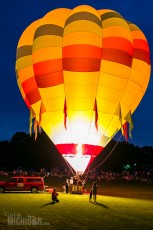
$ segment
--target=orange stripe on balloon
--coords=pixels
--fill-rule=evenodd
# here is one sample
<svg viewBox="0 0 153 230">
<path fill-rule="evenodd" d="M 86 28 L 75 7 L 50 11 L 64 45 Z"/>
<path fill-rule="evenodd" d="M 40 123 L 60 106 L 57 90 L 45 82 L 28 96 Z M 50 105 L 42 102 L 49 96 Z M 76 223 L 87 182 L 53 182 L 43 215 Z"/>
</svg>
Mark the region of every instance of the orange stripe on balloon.
<svg viewBox="0 0 153 230">
<path fill-rule="evenodd" d="M 109 61 L 115 62 L 131 67 L 132 63 L 132 56 L 128 53 L 121 50 L 113 49 L 103 49 L 102 58 L 103 59 Z"/>
<path fill-rule="evenodd" d="M 39 88 L 44 88 L 58 85 L 64 83 L 63 75 L 63 71 L 58 71 L 60 72 L 57 72 L 49 74 L 36 76 L 36 81 Z"/>
<path fill-rule="evenodd" d="M 92 58 L 101 59 L 102 53 L 102 51 L 100 47 L 97 47 L 92 45 L 76 44 L 77 45 L 72 45 L 63 47 L 63 58 Z"/>
<path fill-rule="evenodd" d="M 123 50 L 126 52 L 131 53 L 129 54 L 133 55 L 133 47 L 132 43 L 128 40 L 124 38 L 116 37 L 106 37 L 108 38 L 103 38 L 102 43 L 102 47 L 107 48 L 112 48 L 116 49 Z"/>
<path fill-rule="evenodd" d="M 83 59 L 69 58 L 64 58 L 63 61 L 63 70 L 69 71 L 82 72 L 92 72 L 99 71 L 100 69 L 101 60 L 97 59 L 90 59 L 92 58 L 88 59 L 82 58 Z"/>
<path fill-rule="evenodd" d="M 35 75 L 41 75 L 50 73 L 55 72 L 61 71 L 62 69 L 62 59 L 56 59 L 52 60 L 47 60 L 42 62 L 36 63 L 33 65 Z"/>
</svg>

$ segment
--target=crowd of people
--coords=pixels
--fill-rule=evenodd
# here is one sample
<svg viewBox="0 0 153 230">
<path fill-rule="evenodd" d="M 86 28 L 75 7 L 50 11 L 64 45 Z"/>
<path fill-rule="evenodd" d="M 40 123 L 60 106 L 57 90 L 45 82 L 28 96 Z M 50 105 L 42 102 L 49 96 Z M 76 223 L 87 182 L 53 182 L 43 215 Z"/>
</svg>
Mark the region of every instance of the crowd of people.
<svg viewBox="0 0 153 230">
<path fill-rule="evenodd" d="M 74 193 L 79 194 L 86 193 L 86 180 L 81 177 L 80 176 L 79 174 L 75 174 L 75 175 L 70 177 L 70 178 L 71 179 L 67 178 L 64 186 L 63 185 L 63 189 L 64 193 Z"/>
<path fill-rule="evenodd" d="M 153 171 L 132 171 L 124 170 L 121 172 L 104 171 L 102 170 L 98 171 L 94 170 L 90 170 L 86 173 L 85 171 L 84 176 L 87 179 L 85 180 L 100 181 L 110 181 L 115 180 L 134 181 L 138 181 L 142 182 L 153 183 Z M 73 175 L 72 171 L 67 169 L 61 170 L 57 167 L 56 167 L 49 169 L 41 168 L 38 172 L 38 170 L 31 169 L 33 170 L 17 169 L 15 169 L 11 172 L 9 172 L 5 170 L 1 170 L 0 172 L 0 176 L 6 176 L 10 174 L 13 174 L 13 176 L 20 175 L 25 176 L 29 175 L 36 176 L 44 176 L 48 175 L 51 177 L 55 177 L 62 178 L 64 177 L 69 179 L 70 181 L 69 183 L 71 184 L 71 180 L 73 176 Z M 73 178 L 74 180 L 74 186 L 75 184 L 75 178 Z M 80 183 L 84 183 L 83 181 L 81 182 L 80 180 Z"/>
</svg>

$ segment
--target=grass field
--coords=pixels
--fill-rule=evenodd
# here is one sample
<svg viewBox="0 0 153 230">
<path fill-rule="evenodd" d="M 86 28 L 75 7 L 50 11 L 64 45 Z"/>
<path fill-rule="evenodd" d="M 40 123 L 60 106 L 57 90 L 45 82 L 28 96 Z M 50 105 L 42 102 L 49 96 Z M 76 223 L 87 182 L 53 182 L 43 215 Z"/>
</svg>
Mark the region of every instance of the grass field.
<svg viewBox="0 0 153 230">
<path fill-rule="evenodd" d="M 97 197 L 97 203 L 90 203 L 88 194 L 79 195 L 77 194 L 64 194 L 62 191 L 62 181 L 59 185 L 59 181 L 53 179 L 50 183 L 60 191 L 59 195 L 60 203 L 51 204 L 51 194 L 47 193 L 42 193 L 32 194 L 27 192 L 19 193 L 4 193 L 0 194 L 0 229 L 20 229 L 18 230 L 27 229 L 37 229 L 66 230 L 94 230 L 109 229 L 124 230 L 122 229 L 131 230 L 149 230 L 153 229 L 153 185 L 131 183 L 103 182 L 102 185 L 98 185 L 98 189 L 99 193 Z M 26 216 L 33 217 L 33 222 Z M 87 187 L 91 187 L 89 183 Z"/>
</svg>

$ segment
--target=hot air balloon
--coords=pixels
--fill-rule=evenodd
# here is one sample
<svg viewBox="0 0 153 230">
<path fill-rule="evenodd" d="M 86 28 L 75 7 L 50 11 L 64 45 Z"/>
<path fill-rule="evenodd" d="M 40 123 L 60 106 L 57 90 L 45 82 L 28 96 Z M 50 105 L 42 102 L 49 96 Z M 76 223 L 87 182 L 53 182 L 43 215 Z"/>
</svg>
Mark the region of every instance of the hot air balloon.
<svg viewBox="0 0 153 230">
<path fill-rule="evenodd" d="M 123 130 L 124 124 L 129 124 L 130 130 L 133 128 L 132 115 L 138 106 L 146 91 L 149 81 L 151 68 L 149 46 L 146 38 L 144 34 L 137 26 L 130 22 L 117 12 L 109 9 L 102 9 L 98 10 L 88 5 L 81 5 L 71 9 L 61 8 L 50 11 L 44 17 L 37 20 L 30 24 L 23 32 L 20 38 L 17 46 L 16 61 L 16 72 L 17 82 L 19 89 L 26 104 L 30 111 L 30 128 L 33 120 L 35 133 L 37 133 L 37 127 L 41 127 L 55 145 L 58 150 L 75 171 L 83 173 L 95 158 L 104 148 L 115 135 L 118 131 Z"/>
</svg>

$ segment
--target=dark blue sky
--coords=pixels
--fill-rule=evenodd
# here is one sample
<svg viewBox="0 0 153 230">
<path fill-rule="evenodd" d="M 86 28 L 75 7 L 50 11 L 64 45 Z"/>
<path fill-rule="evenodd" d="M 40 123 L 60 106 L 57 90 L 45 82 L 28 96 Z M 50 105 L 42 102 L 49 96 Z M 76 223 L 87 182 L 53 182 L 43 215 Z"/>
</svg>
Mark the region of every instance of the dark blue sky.
<svg viewBox="0 0 153 230">
<path fill-rule="evenodd" d="M 0 79 L 0 122 L 0 141 L 9 140 L 17 132 L 24 132 L 28 133 L 29 125 L 29 111 L 24 102 L 18 88 L 16 80 L 15 69 L 16 48 L 19 39 L 22 33 L 29 24 L 42 17 L 48 12 L 56 8 L 73 8 L 78 5 L 85 4 L 90 5 L 98 9 L 111 9 L 120 13 L 123 17 L 137 25 L 144 33 L 148 41 L 150 47 L 151 57 L 153 52 L 153 22 L 152 18 L 153 10 L 153 0 L 139 1 L 141 0 L 73 0 L 3 0 L 0 4 L 0 26 L 1 30 L 0 37 Z M 133 115 L 134 128 L 132 134 L 133 137 L 131 141 L 134 145 L 143 146 L 153 146 L 153 80 L 151 76 L 149 85 L 147 91 L 137 109 Z"/>
</svg>

